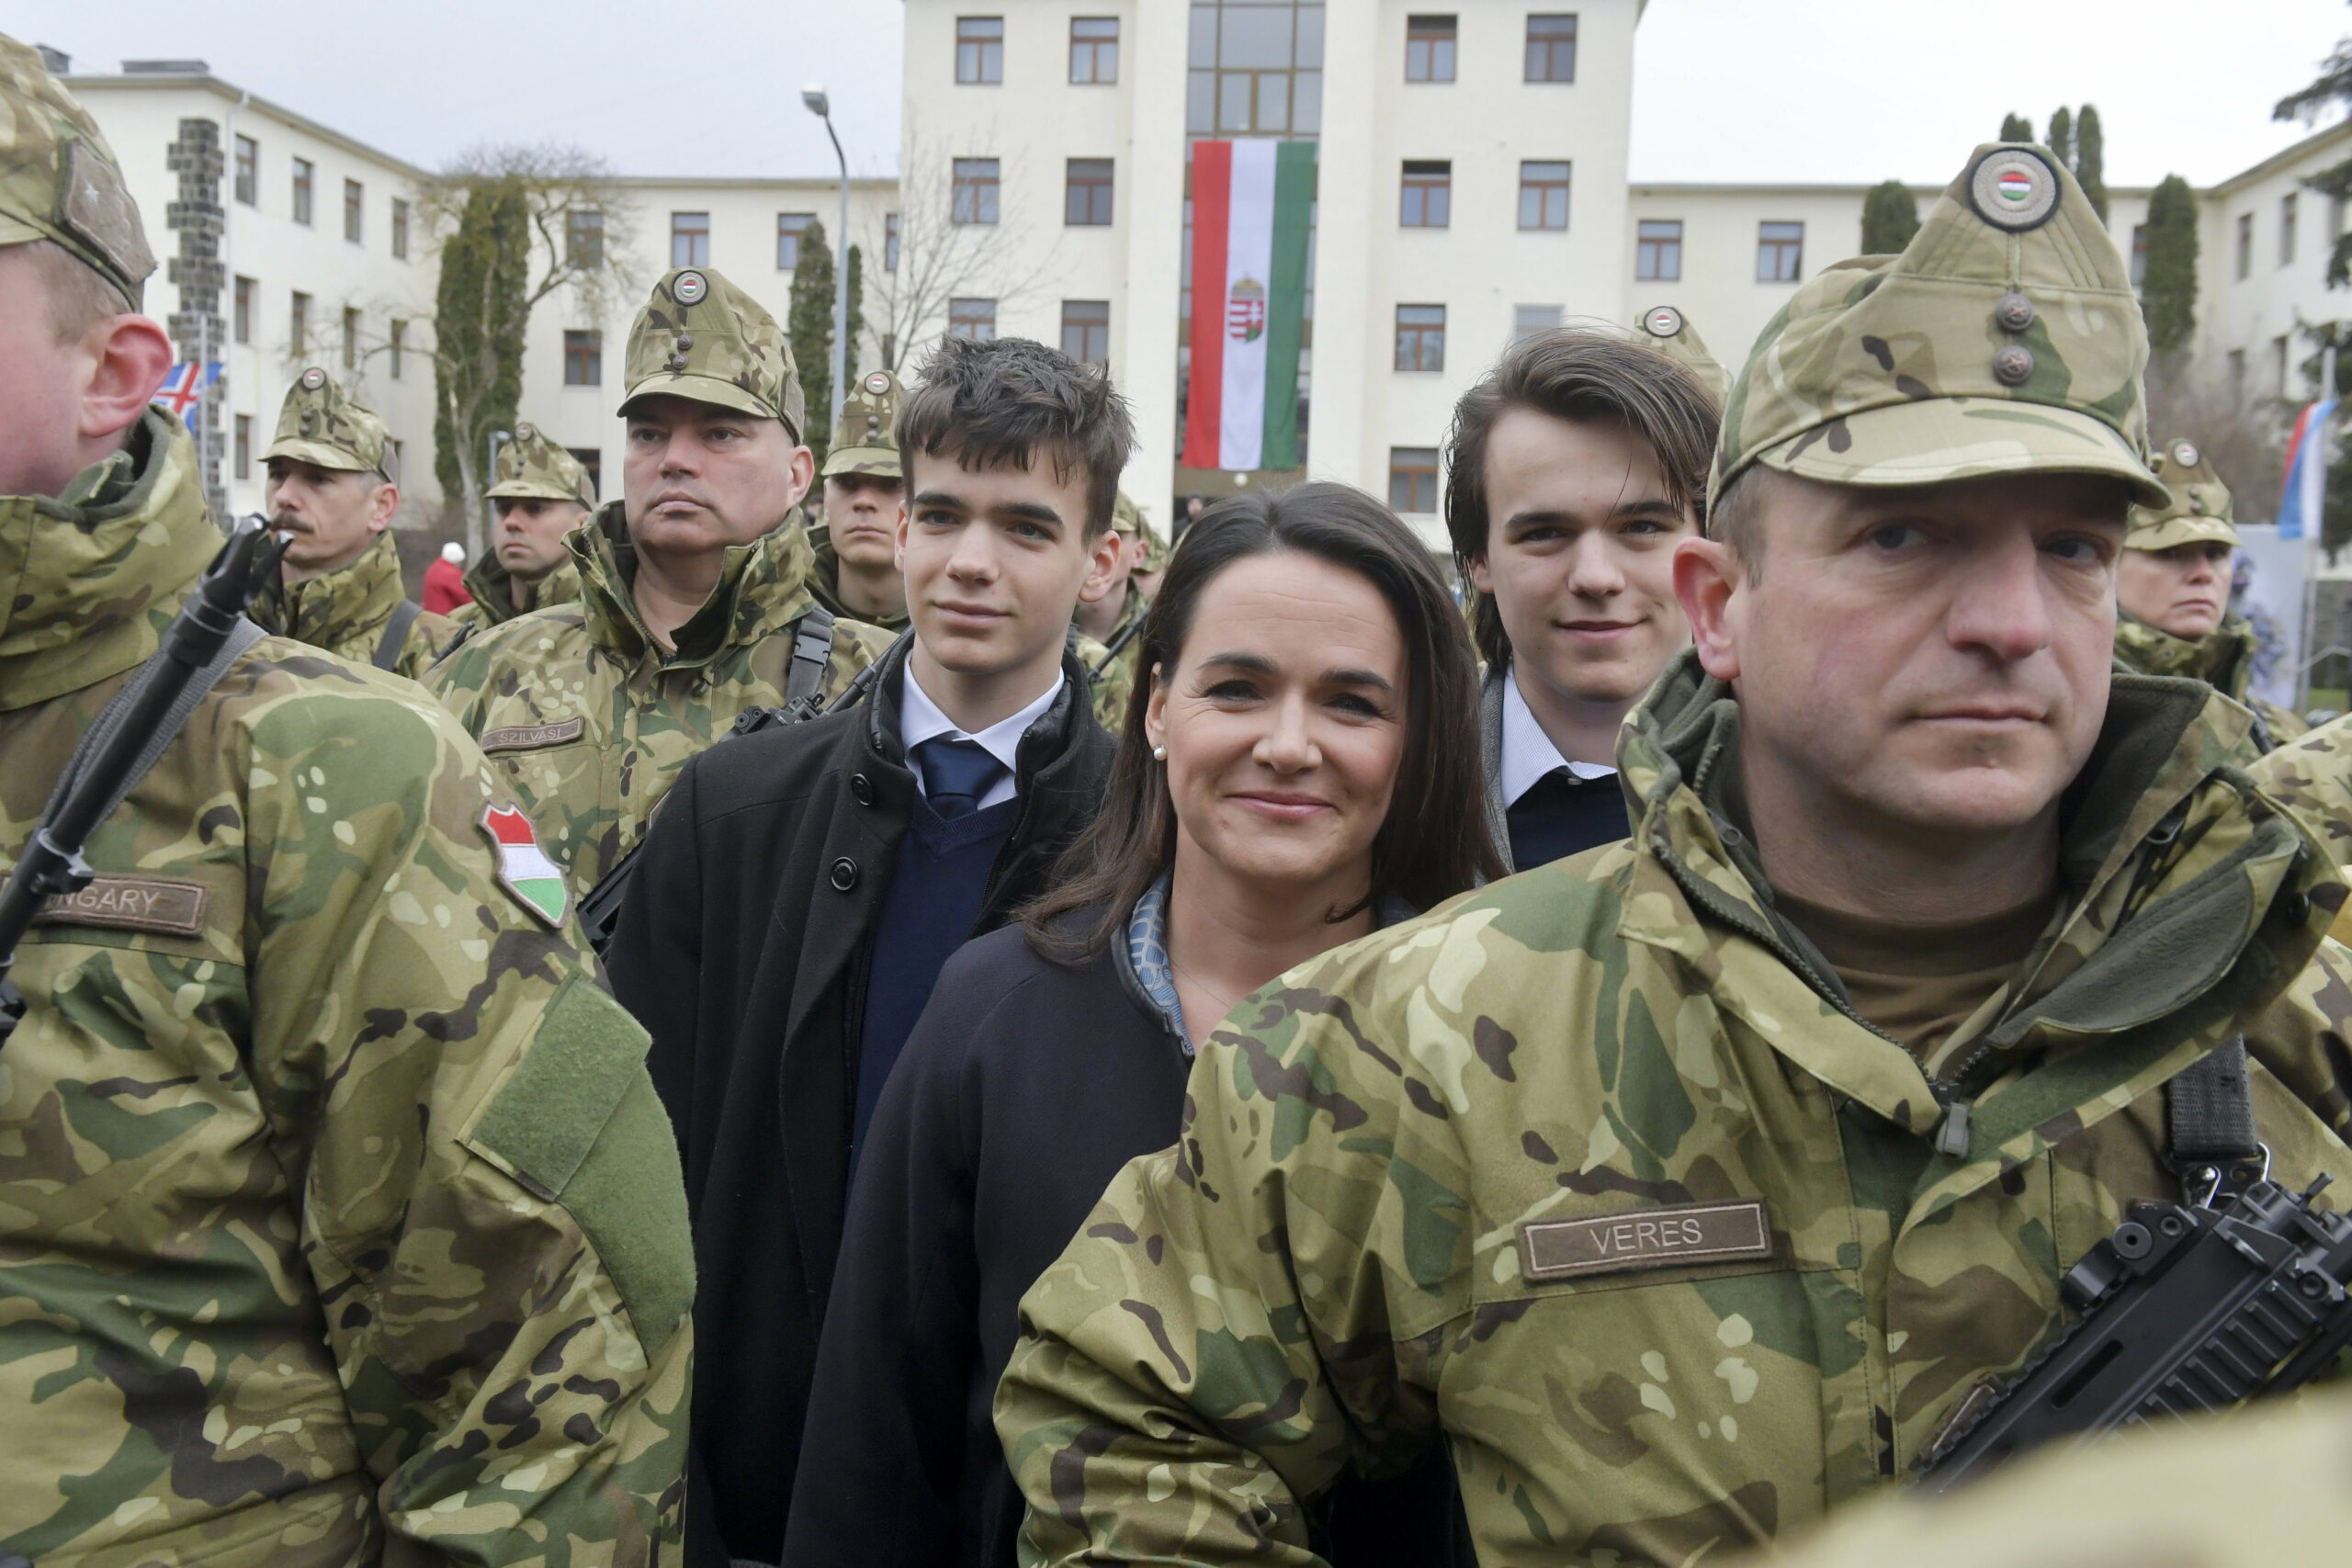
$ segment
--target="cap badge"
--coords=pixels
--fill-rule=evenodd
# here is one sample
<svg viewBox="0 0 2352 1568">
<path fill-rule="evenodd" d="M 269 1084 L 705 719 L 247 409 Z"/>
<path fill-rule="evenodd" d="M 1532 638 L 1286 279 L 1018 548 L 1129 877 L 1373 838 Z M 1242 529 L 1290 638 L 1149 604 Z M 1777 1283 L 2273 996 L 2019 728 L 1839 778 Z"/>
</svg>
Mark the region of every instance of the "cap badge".
<svg viewBox="0 0 2352 1568">
<path fill-rule="evenodd" d="M 676 334 L 674 344 L 675 350 L 680 353 L 690 352 L 694 345 L 694 339 L 691 333 L 682 332 Z"/>
<path fill-rule="evenodd" d="M 2194 444 L 2186 440 L 2176 442 L 2170 451 L 2170 456 L 2176 464 L 2183 468 L 2196 468 L 2200 460 L 2200 453 Z"/>
<path fill-rule="evenodd" d="M 315 392 L 322 388 L 326 380 L 326 373 L 321 368 L 313 367 L 306 369 L 300 376 L 299 384 L 304 390 Z"/>
<path fill-rule="evenodd" d="M 2188 497 L 2188 506 L 2191 513 L 2202 516 L 2207 511 L 2205 500 L 2201 494 L 2192 491 Z"/>
<path fill-rule="evenodd" d="M 680 272 L 672 281 L 669 290 L 674 301 L 683 306 L 691 307 L 699 303 L 707 297 L 708 287 L 705 275 L 695 269 Z"/>
<path fill-rule="evenodd" d="M 891 380 L 887 373 L 878 370 L 869 374 L 865 382 L 865 389 L 871 394 L 878 396 L 888 392 Z"/>
<path fill-rule="evenodd" d="M 2011 333 L 2022 333 L 2031 326 L 2036 317 L 2036 309 L 2030 299 L 2021 293 L 2012 292 L 2003 296 L 1996 305 L 1995 315 L 1997 325 Z"/>
<path fill-rule="evenodd" d="M 2030 378 L 2035 370 L 2035 361 L 2031 351 L 2020 345 L 2011 344 L 2001 349 L 1995 355 L 1992 367 L 1995 378 L 2004 385 L 2013 387 L 2019 386 Z"/>
<path fill-rule="evenodd" d="M 682 373 L 687 368 L 689 362 L 685 355 L 673 353 L 666 359 L 664 367 L 673 373 Z"/>
<path fill-rule="evenodd" d="M 534 438 L 537 433 L 534 425 L 526 422 L 517 423 L 513 434 L 515 441 L 528 441 Z"/>
<path fill-rule="evenodd" d="M 1659 306 L 1646 312 L 1643 319 L 1644 327 L 1651 335 L 1660 338 L 1671 338 L 1678 335 L 1683 328 L 1684 322 L 1679 311 L 1672 306 Z"/>
<path fill-rule="evenodd" d="M 2021 148 L 2007 147 L 1988 152 L 1971 173 L 1968 183 L 1972 207 L 1983 220 L 2007 232 L 2023 232 L 2046 222 L 2056 209 L 2061 187 L 2055 170 L 2037 153 Z"/>
</svg>

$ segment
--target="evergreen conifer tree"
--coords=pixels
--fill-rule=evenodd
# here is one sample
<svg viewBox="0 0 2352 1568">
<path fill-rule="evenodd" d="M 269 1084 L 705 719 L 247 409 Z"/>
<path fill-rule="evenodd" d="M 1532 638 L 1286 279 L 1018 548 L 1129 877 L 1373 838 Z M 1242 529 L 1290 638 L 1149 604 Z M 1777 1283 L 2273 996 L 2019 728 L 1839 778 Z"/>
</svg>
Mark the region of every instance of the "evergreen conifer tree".
<svg viewBox="0 0 2352 1568">
<path fill-rule="evenodd" d="M 813 220 L 801 233 L 797 265 L 791 283 L 787 329 L 805 400 L 807 430 L 803 438 L 821 464 L 826 455 L 836 410 L 831 378 L 835 272 L 831 243 L 821 222 Z"/>
<path fill-rule="evenodd" d="M 2065 167 L 2073 169 L 2075 163 L 2075 138 L 2072 112 L 2062 105 L 2051 117 L 2045 143 Z"/>
<path fill-rule="evenodd" d="M 2199 246 L 2196 198 L 2188 182 L 2177 175 L 2167 175 L 2152 192 L 2145 226 L 2145 263 L 2140 298 L 2154 355 L 2164 357 L 2187 348 L 2195 326 L 2196 274 Z"/>
<path fill-rule="evenodd" d="M 1998 140 L 2004 142 L 2030 142 L 2033 139 L 2030 124 L 2027 118 L 2013 111 L 2005 116 Z"/>
<path fill-rule="evenodd" d="M 2100 119 L 2096 107 L 2086 104 L 2081 108 L 2075 126 L 2075 170 L 2086 196 L 2104 224 L 2109 217 L 2109 197 L 2103 177 L 2103 133 Z"/>
<path fill-rule="evenodd" d="M 1915 197 L 1901 181 L 1890 179 L 1871 188 L 1866 195 L 1861 225 L 1861 254 L 1891 254 L 1901 252 L 1921 227 Z"/>
</svg>

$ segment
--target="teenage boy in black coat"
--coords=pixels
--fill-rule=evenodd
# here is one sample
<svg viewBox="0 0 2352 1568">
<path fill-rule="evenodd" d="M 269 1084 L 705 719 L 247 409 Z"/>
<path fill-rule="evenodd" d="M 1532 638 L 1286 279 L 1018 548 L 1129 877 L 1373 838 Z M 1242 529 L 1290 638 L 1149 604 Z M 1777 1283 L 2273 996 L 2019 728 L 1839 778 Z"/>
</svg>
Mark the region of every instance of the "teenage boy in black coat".
<svg viewBox="0 0 2352 1568">
<path fill-rule="evenodd" d="M 850 1175 L 879 1089 L 947 959 L 967 938 L 1005 923 L 1101 805 L 1114 746 L 1091 717 L 1084 671 L 1064 647 L 1075 604 L 1107 591 L 1120 545 L 1110 529 L 1116 483 L 1134 441 L 1127 410 L 1100 374 L 1034 342 L 944 342 L 898 419 L 910 498 L 898 545 L 913 629 L 883 659 L 865 705 L 712 748 L 684 772 L 650 832 L 606 960 L 614 992 L 653 1034 L 649 1066 L 682 1142 L 695 1235 L 698 1344 L 687 1527 L 689 1567 L 779 1561 L 824 1303 L 834 1269 Z"/>
</svg>

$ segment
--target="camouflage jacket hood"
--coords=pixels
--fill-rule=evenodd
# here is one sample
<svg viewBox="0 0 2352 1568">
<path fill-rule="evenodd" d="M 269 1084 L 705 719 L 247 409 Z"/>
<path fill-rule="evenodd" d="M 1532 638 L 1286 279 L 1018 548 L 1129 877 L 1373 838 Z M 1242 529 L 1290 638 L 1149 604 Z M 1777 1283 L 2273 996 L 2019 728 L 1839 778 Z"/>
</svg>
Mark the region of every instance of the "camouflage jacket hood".
<svg viewBox="0 0 2352 1568">
<path fill-rule="evenodd" d="M 1939 1101 L 1974 1091 L 1977 1068 L 2030 1043 L 2055 1048 L 2107 1037 L 2129 1037 L 2137 1053 L 2160 1055 L 2215 1012 L 2255 1012 L 2277 998 L 2317 952 L 2327 920 L 2312 897 L 2339 898 L 2328 856 L 2296 818 L 2260 795 L 2236 763 L 2251 716 L 2197 682 L 2118 673 L 2098 742 L 2062 803 L 2059 913 L 2029 956 L 2018 980 L 2001 989 L 1917 1069 L 1906 1054 L 1885 1053 L 1857 1082 L 1840 1082 L 1840 1065 L 1803 1063 L 1902 1126 L 1924 1126 L 1942 1116 Z M 1771 893 L 1747 830 L 1738 773 L 1739 708 L 1727 685 L 1702 673 L 1694 652 L 1683 653 L 1630 719 L 1619 744 L 1622 777 L 1636 828 L 1634 888 L 1663 874 L 1694 911 L 1765 946 L 1823 1002 L 1853 1018 L 1840 984 L 1804 938 L 1773 913 Z M 1711 941 L 1635 895 L 1625 901 L 1624 934 L 1675 949 Z M 2149 1039 L 2145 1026 L 2168 1018 L 2185 1025 Z"/>
<path fill-rule="evenodd" d="M 191 441 L 180 423 L 151 408 L 137 423 L 121 450 L 78 474 L 61 496 L 0 498 L 0 711 L 18 709 L 89 685 L 138 665 L 158 648 L 163 628 L 223 541 L 205 511 Z"/>
<path fill-rule="evenodd" d="M 2237 701 L 2245 702 L 2253 670 L 2256 637 L 2252 626 L 2243 615 L 2228 615 L 2212 633 L 2195 640 L 2177 637 L 2126 613 L 2119 613 L 2114 652 L 2119 664 L 2140 674 L 2183 677 L 2202 681 Z"/>
<path fill-rule="evenodd" d="M 495 547 L 492 547 L 464 576 L 463 581 L 471 600 L 450 614 L 452 619 L 496 626 L 537 609 L 581 599 L 581 578 L 575 560 L 566 558 L 535 583 L 526 585 L 525 604 L 519 611 L 514 604 L 515 579 L 499 559 Z"/>
<path fill-rule="evenodd" d="M 803 529 L 786 524 L 747 545 L 727 547 L 718 580 L 701 607 L 676 630 L 674 653 L 666 653 L 650 634 L 634 603 L 632 589 L 638 565 L 636 547 L 629 540 L 621 501 L 602 506 L 588 524 L 573 531 L 566 541 L 578 569 L 587 628 L 595 646 L 626 664 L 650 662 L 672 669 L 707 664 L 725 649 L 744 646 L 781 633 L 816 605 L 808 587 L 813 555 Z"/>
<path fill-rule="evenodd" d="M 840 563 L 837 550 L 830 540 L 829 530 L 821 527 L 805 531 L 813 553 L 808 581 L 808 591 L 819 604 L 837 617 L 857 619 L 879 626 L 896 636 L 910 626 L 910 616 L 902 609 L 897 615 L 884 616 L 850 610 L 841 597 L 839 588 Z"/>
</svg>

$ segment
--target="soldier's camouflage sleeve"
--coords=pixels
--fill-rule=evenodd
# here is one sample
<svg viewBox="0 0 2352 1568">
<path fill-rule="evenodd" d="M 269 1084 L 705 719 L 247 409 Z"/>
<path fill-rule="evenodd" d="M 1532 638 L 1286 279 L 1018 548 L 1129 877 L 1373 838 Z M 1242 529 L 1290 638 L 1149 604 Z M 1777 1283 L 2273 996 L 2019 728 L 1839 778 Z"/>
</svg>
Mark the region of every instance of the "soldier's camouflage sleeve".
<svg viewBox="0 0 2352 1568">
<path fill-rule="evenodd" d="M 1123 657 L 1110 660 L 1091 686 L 1091 706 L 1098 722 L 1115 738 L 1123 731 L 1133 694 L 1134 683 L 1129 661 Z M 1091 672 L 1103 657 L 1098 652 L 1087 666 Z"/>
<path fill-rule="evenodd" d="M 249 840 L 269 852 L 254 876 L 258 931 L 250 1064 L 261 1097 L 302 1162 L 300 1238 L 356 1438 L 388 1531 L 415 1544 L 406 1560 L 567 1565 L 651 1562 L 676 1533 L 687 1414 L 692 1266 L 676 1146 L 644 1068 L 645 1035 L 595 985 L 570 933 L 536 917 L 512 886 L 485 819 L 496 802 L 481 755 L 429 701 L 390 696 L 373 674 L 367 694 L 300 697 L 254 716 L 254 752 L 275 786 L 254 790 Z"/>
<path fill-rule="evenodd" d="M 1378 1088 L 1348 1081 L 1363 1056 L 1324 1048 L 1327 1036 L 1353 1034 L 1347 996 L 1374 978 L 1348 947 L 1317 960 L 1245 1001 L 1201 1050 L 1191 1076 L 1180 1143 L 1123 1169 L 1069 1249 L 1022 1302 L 1024 1336 L 998 1390 L 995 1424 L 1028 1506 L 1023 1564 L 1313 1564 L 1302 1501 L 1326 1490 L 1350 1464 L 1374 1474 L 1401 1470 L 1437 1432 L 1430 1364 L 1445 1331 L 1393 1338 L 1388 1297 L 1400 1287 L 1431 1303 L 1451 1292 L 1461 1202 L 1423 1174 L 1398 1140 L 1414 1136 Z M 1385 1253 L 1429 1264 L 1427 1287 L 1385 1272 Z"/>
</svg>

